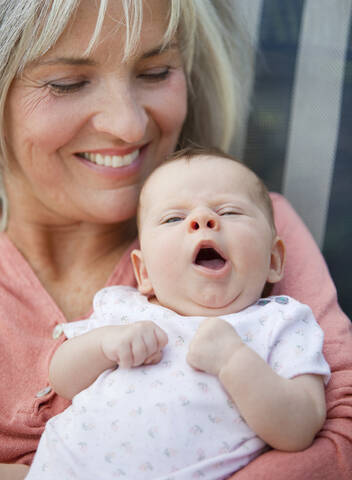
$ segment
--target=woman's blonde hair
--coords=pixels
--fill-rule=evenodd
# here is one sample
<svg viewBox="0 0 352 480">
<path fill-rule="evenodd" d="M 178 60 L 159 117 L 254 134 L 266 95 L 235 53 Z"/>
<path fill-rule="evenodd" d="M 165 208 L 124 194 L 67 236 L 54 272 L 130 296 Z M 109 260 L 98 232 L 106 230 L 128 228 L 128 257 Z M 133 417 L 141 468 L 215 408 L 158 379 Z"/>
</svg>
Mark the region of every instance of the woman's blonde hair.
<svg viewBox="0 0 352 480">
<path fill-rule="evenodd" d="M 164 40 L 165 44 L 177 33 L 184 62 L 188 86 L 188 114 L 179 141 L 179 148 L 192 143 L 208 146 L 212 145 L 227 150 L 233 140 L 237 125 L 241 122 L 243 109 L 241 102 L 241 86 L 247 77 L 246 70 L 250 63 L 246 57 L 248 45 L 235 12 L 235 2 L 231 0 L 164 0 L 169 2 L 169 21 Z M 2 0 L 0 4 L 0 141 L 2 165 L 6 162 L 6 145 L 4 131 L 4 110 L 9 89 L 14 78 L 19 76 L 28 63 L 36 60 L 53 47 L 73 17 L 82 0 Z M 143 0 L 121 0 L 125 16 L 126 38 L 124 49 L 124 58 L 128 57 L 138 44 L 143 16 Z M 109 2 L 114 0 L 97 0 L 99 7 L 95 29 L 86 53 L 88 54 L 98 40 Z M 5 192 L 2 186 L 0 193 L 3 230 L 6 225 L 7 209 Z"/>
</svg>

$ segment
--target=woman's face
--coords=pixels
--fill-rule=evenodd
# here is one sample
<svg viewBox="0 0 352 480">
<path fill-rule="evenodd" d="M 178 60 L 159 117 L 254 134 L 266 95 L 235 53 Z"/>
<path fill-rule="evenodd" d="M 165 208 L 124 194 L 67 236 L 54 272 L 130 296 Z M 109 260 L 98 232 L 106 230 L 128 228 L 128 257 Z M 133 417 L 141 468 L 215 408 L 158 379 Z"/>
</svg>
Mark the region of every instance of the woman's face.
<svg viewBox="0 0 352 480">
<path fill-rule="evenodd" d="M 187 88 L 181 57 L 176 40 L 160 53 L 166 23 L 168 2 L 164 0 L 153 0 L 145 5 L 141 39 L 136 52 L 126 62 L 122 62 L 126 29 L 115 21 L 124 18 L 120 2 L 110 2 L 104 25 L 96 46 L 87 59 L 84 55 L 95 27 L 97 12 L 94 0 L 83 0 L 74 20 L 55 46 L 35 63 L 28 65 L 22 77 L 15 80 L 9 94 L 5 113 L 6 137 L 9 148 L 9 167 L 4 175 L 10 203 L 10 222 L 12 203 L 20 206 L 21 214 L 39 223 L 65 224 L 74 222 L 115 223 L 131 218 L 135 212 L 140 185 L 149 173 L 175 148 L 187 111 Z"/>
</svg>

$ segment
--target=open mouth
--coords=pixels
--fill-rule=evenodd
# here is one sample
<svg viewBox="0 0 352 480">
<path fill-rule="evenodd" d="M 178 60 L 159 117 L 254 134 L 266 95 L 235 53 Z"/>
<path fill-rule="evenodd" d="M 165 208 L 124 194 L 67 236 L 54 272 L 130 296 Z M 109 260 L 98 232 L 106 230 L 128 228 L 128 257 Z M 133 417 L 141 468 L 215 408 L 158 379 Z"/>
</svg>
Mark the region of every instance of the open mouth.
<svg viewBox="0 0 352 480">
<path fill-rule="evenodd" d="M 131 165 L 134 160 L 138 157 L 139 153 L 139 149 L 137 149 L 132 152 L 128 154 L 122 156 L 116 155 L 105 155 L 93 153 L 80 152 L 76 155 L 98 165 L 115 168 L 124 167 Z"/>
<path fill-rule="evenodd" d="M 195 259 L 194 263 L 205 268 L 213 270 L 219 270 L 224 267 L 226 261 L 221 255 L 221 254 L 211 247 L 201 247 Z"/>
</svg>

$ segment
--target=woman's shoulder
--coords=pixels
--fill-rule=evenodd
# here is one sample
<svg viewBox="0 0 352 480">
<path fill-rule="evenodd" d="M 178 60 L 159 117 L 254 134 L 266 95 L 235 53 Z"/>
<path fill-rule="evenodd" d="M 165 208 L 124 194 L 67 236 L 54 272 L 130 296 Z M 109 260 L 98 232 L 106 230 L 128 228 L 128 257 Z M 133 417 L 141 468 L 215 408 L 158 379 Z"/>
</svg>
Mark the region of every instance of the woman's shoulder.
<svg viewBox="0 0 352 480">
<path fill-rule="evenodd" d="M 318 256 L 321 261 L 322 259 L 319 249 L 314 240 L 312 235 L 309 230 L 288 200 L 283 195 L 271 191 L 270 196 L 272 200 L 276 228 L 279 236 L 284 240 L 286 248 L 286 253 L 290 258 L 293 253 L 296 257 L 295 261 L 298 261 L 306 256 Z"/>
<path fill-rule="evenodd" d="M 13 243 L 9 237 L 6 232 L 0 232 L 0 246 L 1 256 L 5 254 L 10 255 L 14 255 L 18 252 L 15 245 Z"/>
<path fill-rule="evenodd" d="M 9 288 L 13 287 L 20 288 L 25 285 L 35 283 L 37 278 L 34 272 L 26 260 L 7 234 L 4 232 L 0 232 L 0 284 L 7 286 Z"/>
<path fill-rule="evenodd" d="M 307 227 L 288 201 L 281 195 L 273 192 L 271 196 L 273 203 L 275 222 L 278 235 L 283 239 L 285 246 L 285 271 L 284 278 L 273 287 L 272 293 L 276 295 L 284 293 L 289 295 L 311 307 L 316 317 L 320 319 L 320 312 L 324 305 L 331 304 L 332 299 L 336 294 L 335 288 L 331 279 L 324 259 L 317 245 Z"/>
<path fill-rule="evenodd" d="M 276 224 L 277 223 L 287 222 L 289 220 L 298 220 L 299 222 L 300 218 L 289 201 L 281 194 L 276 192 L 270 192 L 270 197 L 272 202 Z"/>
</svg>

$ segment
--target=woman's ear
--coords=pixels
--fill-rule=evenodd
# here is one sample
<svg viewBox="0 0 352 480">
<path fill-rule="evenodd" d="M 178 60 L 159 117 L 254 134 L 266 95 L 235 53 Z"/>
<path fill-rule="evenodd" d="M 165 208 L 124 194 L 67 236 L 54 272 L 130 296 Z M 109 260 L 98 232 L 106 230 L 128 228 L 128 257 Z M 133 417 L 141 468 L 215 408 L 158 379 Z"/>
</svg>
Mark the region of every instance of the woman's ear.
<svg viewBox="0 0 352 480">
<path fill-rule="evenodd" d="M 144 263 L 143 256 L 141 250 L 134 249 L 131 253 L 131 259 L 135 276 L 137 281 L 138 287 L 140 293 L 147 296 L 154 295 L 154 291 L 149 278 L 147 270 Z"/>
<path fill-rule="evenodd" d="M 283 242 L 280 237 L 276 236 L 273 242 L 271 254 L 270 264 L 270 268 L 267 280 L 270 283 L 275 283 L 279 281 L 283 277 L 285 256 L 285 247 Z"/>
</svg>

